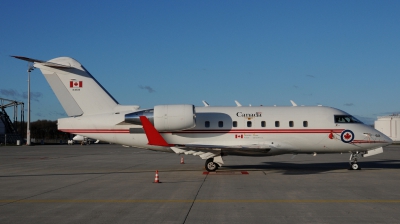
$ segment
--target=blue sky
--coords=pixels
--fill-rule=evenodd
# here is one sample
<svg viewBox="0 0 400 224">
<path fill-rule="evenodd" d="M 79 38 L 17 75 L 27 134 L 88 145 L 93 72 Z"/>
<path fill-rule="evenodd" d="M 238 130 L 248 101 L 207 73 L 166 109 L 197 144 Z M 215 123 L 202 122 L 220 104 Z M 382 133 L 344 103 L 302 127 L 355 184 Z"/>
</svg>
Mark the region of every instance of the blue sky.
<svg viewBox="0 0 400 224">
<path fill-rule="evenodd" d="M 0 97 L 26 102 L 27 80 L 27 63 L 14 59 L 9 55 L 19 55 L 44 60 L 62 56 L 68 56 L 76 59 L 122 104 L 135 104 L 147 109 L 160 104 L 191 104 L 202 106 L 202 99 L 215 106 L 233 106 L 236 99 L 243 105 L 273 105 L 290 106 L 290 99 L 301 105 L 325 105 L 341 109 L 360 118 L 367 123 L 373 123 L 377 116 L 400 112 L 399 102 L 400 66 L 400 1 L 195 1 L 38 1 L 2 1 L 0 17 Z M 45 119 L 53 120 L 66 116 L 63 109 L 39 70 L 34 70 L 31 75 L 31 90 L 34 94 L 32 102 L 32 120 Z"/>
</svg>

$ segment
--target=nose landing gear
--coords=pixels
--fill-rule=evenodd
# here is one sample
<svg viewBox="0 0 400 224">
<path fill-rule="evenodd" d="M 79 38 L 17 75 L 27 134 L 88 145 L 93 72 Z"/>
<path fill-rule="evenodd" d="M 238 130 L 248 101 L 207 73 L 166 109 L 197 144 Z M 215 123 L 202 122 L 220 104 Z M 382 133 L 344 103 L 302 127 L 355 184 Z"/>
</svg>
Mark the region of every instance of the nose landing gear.
<svg viewBox="0 0 400 224">
<path fill-rule="evenodd" d="M 352 170 L 360 170 L 361 169 L 357 163 L 355 162 L 351 162 L 350 165 L 351 163 L 350 168 Z"/>
<path fill-rule="evenodd" d="M 357 164 L 358 156 L 361 154 L 358 151 L 356 152 L 351 152 L 350 159 L 350 166 L 349 170 L 361 170 L 360 166 Z"/>
</svg>

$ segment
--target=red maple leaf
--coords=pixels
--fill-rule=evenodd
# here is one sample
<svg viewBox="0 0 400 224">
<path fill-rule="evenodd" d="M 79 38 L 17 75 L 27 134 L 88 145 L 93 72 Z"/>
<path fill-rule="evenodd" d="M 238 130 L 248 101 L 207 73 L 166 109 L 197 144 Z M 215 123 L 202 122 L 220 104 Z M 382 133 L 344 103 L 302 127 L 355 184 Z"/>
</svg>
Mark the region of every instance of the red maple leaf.
<svg viewBox="0 0 400 224">
<path fill-rule="evenodd" d="M 345 136 L 344 134 L 344 138 L 347 139 L 351 138 L 351 135 L 348 133 L 347 132 Z"/>
</svg>

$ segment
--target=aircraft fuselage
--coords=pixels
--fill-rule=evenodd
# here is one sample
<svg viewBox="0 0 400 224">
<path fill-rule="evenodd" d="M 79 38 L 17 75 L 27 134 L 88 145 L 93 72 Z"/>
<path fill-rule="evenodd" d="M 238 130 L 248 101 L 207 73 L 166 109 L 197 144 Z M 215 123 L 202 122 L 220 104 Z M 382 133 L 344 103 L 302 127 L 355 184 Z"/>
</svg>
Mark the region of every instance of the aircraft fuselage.
<svg viewBox="0 0 400 224">
<path fill-rule="evenodd" d="M 159 132 L 169 144 L 225 145 L 221 153 L 225 155 L 267 156 L 291 153 L 332 153 L 362 151 L 376 147 L 380 147 L 385 141 L 390 142 L 386 136 L 375 129 L 362 123 L 349 123 L 345 120 L 339 121 L 337 117 L 345 118 L 353 116 L 338 109 L 320 106 L 314 107 L 305 106 L 291 107 L 269 107 L 262 106 L 258 107 L 195 107 L 196 127 L 185 130 Z M 141 126 L 124 122 L 124 116 L 130 112 L 118 112 L 113 114 L 96 115 L 59 119 L 59 130 L 119 144 L 161 151 L 173 151 L 168 147 L 154 146 L 148 145 L 148 140 Z M 251 146 L 242 148 L 237 146 Z"/>
</svg>

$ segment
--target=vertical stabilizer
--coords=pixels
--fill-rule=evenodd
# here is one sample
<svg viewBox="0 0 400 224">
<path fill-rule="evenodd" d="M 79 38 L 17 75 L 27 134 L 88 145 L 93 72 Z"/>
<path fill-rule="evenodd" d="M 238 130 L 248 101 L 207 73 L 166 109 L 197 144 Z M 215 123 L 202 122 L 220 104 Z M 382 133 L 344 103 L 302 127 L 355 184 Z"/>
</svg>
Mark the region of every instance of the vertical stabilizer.
<svg viewBox="0 0 400 224">
<path fill-rule="evenodd" d="M 41 62 L 35 62 L 34 66 L 40 69 L 68 115 L 69 116 L 90 115 L 111 112 L 119 104 L 97 81 L 80 63 L 73 59 L 68 57 L 59 57 L 43 63 Z"/>
<path fill-rule="evenodd" d="M 135 105 L 120 105 L 82 65 L 74 59 L 69 57 L 63 57 L 55 58 L 49 61 L 45 61 L 19 56 L 11 56 L 13 57 L 22 60 L 34 63 L 34 67 L 39 68 L 45 77 L 69 117 L 70 116 L 93 115 L 98 114 L 136 111 L 140 107 Z"/>
<path fill-rule="evenodd" d="M 113 112 L 117 109 L 121 109 L 124 107 L 117 104 L 119 103 L 97 82 L 97 81 L 79 62 L 69 57 L 59 57 L 46 62 L 41 60 L 18 56 L 12 56 L 12 57 L 34 63 L 34 67 L 39 68 L 43 74 L 62 105 L 68 116 L 74 116 L 100 114 L 104 113 Z M 133 109 L 138 108 L 138 106 L 134 106 L 126 109 Z"/>
</svg>

